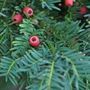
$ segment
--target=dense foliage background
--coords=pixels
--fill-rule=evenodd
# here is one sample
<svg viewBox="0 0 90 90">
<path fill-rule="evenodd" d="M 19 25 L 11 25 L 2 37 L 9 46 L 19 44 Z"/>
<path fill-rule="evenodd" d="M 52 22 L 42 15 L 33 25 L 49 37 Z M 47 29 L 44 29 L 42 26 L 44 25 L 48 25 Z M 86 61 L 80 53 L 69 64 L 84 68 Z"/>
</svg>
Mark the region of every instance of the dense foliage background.
<svg viewBox="0 0 90 90">
<path fill-rule="evenodd" d="M 90 90 L 90 0 L 73 0 L 73 5 L 69 6 L 65 5 L 65 0 L 0 0 L 0 90 L 53 90 Z M 33 47 L 30 43 L 32 43 L 28 40 L 33 36 L 38 36 L 38 37 L 40 41 L 39 45 L 37 47 Z M 23 8 L 27 6 L 31 8 L 33 11 L 33 15 L 29 17 L 23 13 Z M 18 13 L 22 15 L 23 21 L 19 24 L 14 22 L 12 18 Z M 72 0 L 68 0 L 68 1 L 72 1 Z M 81 8 L 84 7 L 84 9 Z"/>
</svg>

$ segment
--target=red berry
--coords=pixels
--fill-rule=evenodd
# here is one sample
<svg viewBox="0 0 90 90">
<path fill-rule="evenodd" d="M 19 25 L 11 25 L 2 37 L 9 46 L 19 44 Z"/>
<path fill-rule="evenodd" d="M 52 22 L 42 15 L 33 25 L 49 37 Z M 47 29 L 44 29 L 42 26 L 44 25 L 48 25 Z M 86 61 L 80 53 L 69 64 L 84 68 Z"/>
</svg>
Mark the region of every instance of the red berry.
<svg viewBox="0 0 90 90">
<path fill-rule="evenodd" d="M 24 7 L 23 12 L 26 16 L 30 17 L 33 16 L 33 9 L 29 7 Z"/>
<path fill-rule="evenodd" d="M 33 36 L 29 38 L 29 42 L 31 46 L 36 47 L 38 47 L 40 43 L 39 37 L 37 36 Z"/>
<path fill-rule="evenodd" d="M 21 23 L 23 19 L 22 15 L 18 13 L 17 15 L 16 13 L 16 15 L 12 17 L 12 21 L 16 24 L 17 24 Z"/>
<path fill-rule="evenodd" d="M 65 5 L 69 7 L 73 6 L 73 0 L 65 0 Z"/>
<path fill-rule="evenodd" d="M 88 10 L 86 6 L 84 6 L 80 8 L 80 14 L 86 14 Z"/>
</svg>

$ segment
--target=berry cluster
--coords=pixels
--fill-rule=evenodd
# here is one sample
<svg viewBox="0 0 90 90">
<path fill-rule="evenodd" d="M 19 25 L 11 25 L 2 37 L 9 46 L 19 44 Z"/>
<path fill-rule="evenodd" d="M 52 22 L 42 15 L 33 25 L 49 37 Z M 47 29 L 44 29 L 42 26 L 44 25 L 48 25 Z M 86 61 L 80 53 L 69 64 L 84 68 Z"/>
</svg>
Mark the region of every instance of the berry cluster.
<svg viewBox="0 0 90 90">
<path fill-rule="evenodd" d="M 73 6 L 74 4 L 74 0 L 65 0 L 65 5 L 69 7 Z M 82 6 L 80 9 L 80 14 L 82 14 L 82 15 L 87 13 L 88 10 L 86 6 Z"/>
<path fill-rule="evenodd" d="M 19 13 L 18 13 L 12 17 L 12 19 L 13 23 L 18 24 L 22 22 L 23 18 L 23 16 Z M 23 13 L 28 17 L 34 16 L 33 15 L 33 9 L 29 7 L 24 7 L 23 9 Z"/>
<path fill-rule="evenodd" d="M 80 14 L 82 14 L 82 15 L 87 13 L 88 10 L 86 6 L 82 6 L 80 9 Z M 65 0 L 65 5 L 69 7 L 72 6 L 73 6 L 73 4 L 74 0 Z"/>
<path fill-rule="evenodd" d="M 34 47 L 38 47 L 40 43 L 39 37 L 37 36 L 31 36 L 29 39 L 29 44 Z M 12 20 L 14 24 L 20 24 L 23 20 L 23 16 L 19 13 L 18 13 L 12 17 Z M 24 7 L 23 9 L 23 13 L 28 17 L 34 16 L 33 15 L 33 9 L 29 7 Z"/>
</svg>

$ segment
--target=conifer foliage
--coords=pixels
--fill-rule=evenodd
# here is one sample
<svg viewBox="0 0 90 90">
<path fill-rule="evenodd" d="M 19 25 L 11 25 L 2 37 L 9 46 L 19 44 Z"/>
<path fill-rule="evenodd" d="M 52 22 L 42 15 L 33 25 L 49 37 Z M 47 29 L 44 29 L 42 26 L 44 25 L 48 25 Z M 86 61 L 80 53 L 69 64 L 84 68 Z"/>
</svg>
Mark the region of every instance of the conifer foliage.
<svg viewBox="0 0 90 90">
<path fill-rule="evenodd" d="M 90 90 L 90 37 L 90 1 L 88 0 L 17 0 L 0 0 L 0 90 L 54 90 Z"/>
</svg>

